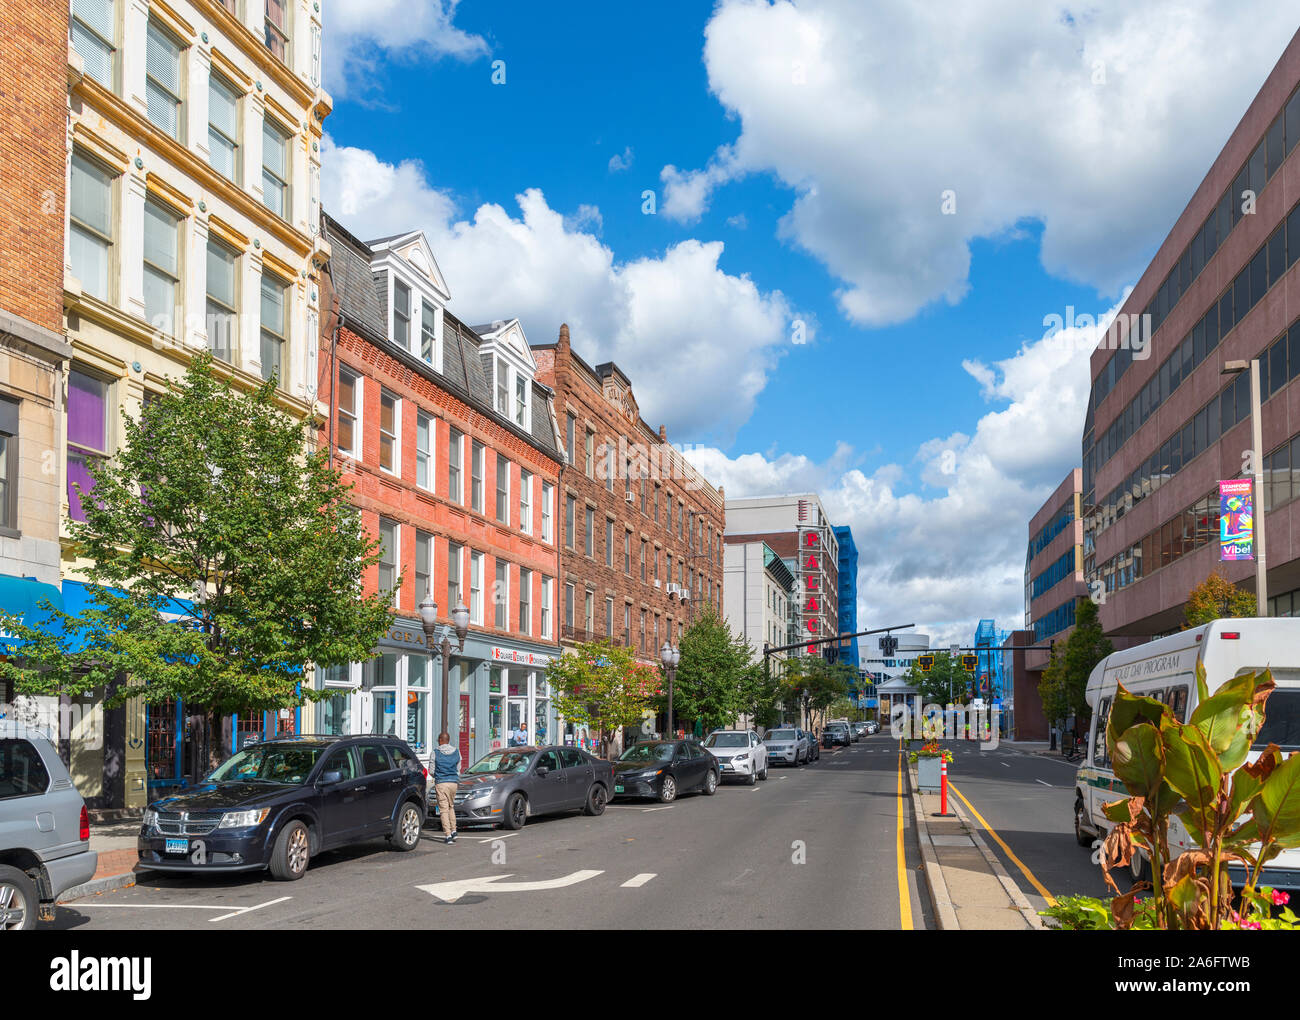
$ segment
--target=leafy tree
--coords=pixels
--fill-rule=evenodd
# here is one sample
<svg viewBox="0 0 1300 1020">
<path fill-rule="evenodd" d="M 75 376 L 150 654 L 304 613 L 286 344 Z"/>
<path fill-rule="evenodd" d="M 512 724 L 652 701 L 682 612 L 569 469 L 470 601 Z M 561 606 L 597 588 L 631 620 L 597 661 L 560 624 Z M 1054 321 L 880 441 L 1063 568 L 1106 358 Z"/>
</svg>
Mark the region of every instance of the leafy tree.
<svg viewBox="0 0 1300 1020">
<path fill-rule="evenodd" d="M 1224 618 L 1256 617 L 1258 611 L 1256 596 L 1252 593 L 1241 589 L 1224 578 L 1216 568 L 1203 583 L 1191 590 L 1186 601 L 1184 630 Z"/>
<path fill-rule="evenodd" d="M 904 679 L 909 684 L 916 687 L 924 705 L 964 704 L 968 700 L 972 676 L 962 667 L 959 659 L 948 652 L 935 652 L 933 664 L 929 672 L 923 672 L 918 664 L 914 661 Z"/>
<path fill-rule="evenodd" d="M 1082 598 L 1077 601 L 1075 626 L 1061 648 L 1059 641 L 1044 672 L 1041 684 L 1046 684 L 1052 700 L 1052 709 L 1060 714 L 1048 718 L 1063 719 L 1067 716 L 1074 715 L 1085 721 L 1090 718 L 1091 710 L 1086 701 L 1085 695 L 1088 678 L 1099 661 L 1114 651 L 1113 644 L 1105 637 L 1100 623 L 1098 605 L 1090 599 Z M 1046 700 L 1043 708 L 1048 709 Z"/>
<path fill-rule="evenodd" d="M 783 680 L 784 691 L 782 701 L 787 709 L 799 712 L 811 728 L 817 728 L 817 717 L 825 718 L 827 709 L 838 700 L 846 697 L 856 673 L 851 666 L 841 662 L 830 663 L 823 656 L 795 656 L 789 660 Z"/>
<path fill-rule="evenodd" d="M 1049 654 L 1049 662 L 1041 674 L 1038 686 L 1038 690 L 1042 704 L 1045 718 L 1056 723 L 1072 713 L 1064 682 L 1062 663 L 1062 659 L 1057 650 L 1055 641 L 1051 646 Z"/>
<path fill-rule="evenodd" d="M 752 688 L 754 677 L 748 671 L 754 653 L 744 638 L 733 635 L 728 624 L 710 606 L 682 634 L 680 642 L 681 657 L 677 668 L 673 692 L 675 722 L 682 720 L 700 720 L 707 731 L 716 727 L 733 725 L 738 715 L 749 710 L 756 699 L 748 688 Z"/>
<path fill-rule="evenodd" d="M 637 662 L 631 649 L 604 640 L 581 643 L 573 653 L 564 655 L 553 661 L 547 673 L 556 709 L 565 719 L 599 733 L 601 755 L 605 755 L 619 727 L 631 727 L 641 722 L 644 712 L 661 692 L 659 670 Z"/>
<path fill-rule="evenodd" d="M 45 608 L 51 627 L 40 631 L 7 617 L 3 624 L 25 644 L 23 661 L 0 663 L 0 672 L 22 693 L 79 695 L 103 687 L 109 708 L 137 696 L 153 704 L 179 699 L 207 718 L 210 761 L 224 757 L 223 716 L 296 706 L 325 696 L 302 683 L 305 669 L 349 663 L 369 656 L 389 623 L 390 593 L 363 594 L 364 574 L 379 559 L 378 544 L 367 535 L 338 472 L 329 467 L 324 451 L 306 454 L 307 426 L 279 410 L 273 381 L 245 394 L 214 374 L 210 355 L 195 357 L 183 380 L 169 380 L 167 391 L 147 401 L 137 421 L 122 413 L 125 444 L 115 458 L 89 466 L 94 493 L 81 493 L 85 520 L 67 525 L 87 576 L 90 605 L 80 616 Z"/>
</svg>

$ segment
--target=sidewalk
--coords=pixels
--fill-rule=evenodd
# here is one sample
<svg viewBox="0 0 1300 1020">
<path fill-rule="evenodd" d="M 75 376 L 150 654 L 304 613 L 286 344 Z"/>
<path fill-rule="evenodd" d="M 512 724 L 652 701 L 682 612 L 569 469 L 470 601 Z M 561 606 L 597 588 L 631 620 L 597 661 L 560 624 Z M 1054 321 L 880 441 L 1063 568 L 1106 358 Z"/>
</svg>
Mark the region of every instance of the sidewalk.
<svg viewBox="0 0 1300 1020">
<path fill-rule="evenodd" d="M 68 890 L 58 898 L 61 903 L 135 884 L 135 867 L 138 861 L 137 836 L 140 830 L 140 819 L 136 818 L 93 824 L 90 829 L 90 849 L 98 853 L 97 868 L 92 880 Z"/>
<path fill-rule="evenodd" d="M 941 930 L 1041 930 L 1044 926 L 1026 898 L 981 837 L 977 826 L 967 817 L 954 796 L 949 797 L 948 806 L 951 817 L 939 818 L 940 795 L 918 792 L 917 768 L 913 763 L 909 769 L 914 820 L 923 862 L 923 868 L 937 924 Z"/>
</svg>

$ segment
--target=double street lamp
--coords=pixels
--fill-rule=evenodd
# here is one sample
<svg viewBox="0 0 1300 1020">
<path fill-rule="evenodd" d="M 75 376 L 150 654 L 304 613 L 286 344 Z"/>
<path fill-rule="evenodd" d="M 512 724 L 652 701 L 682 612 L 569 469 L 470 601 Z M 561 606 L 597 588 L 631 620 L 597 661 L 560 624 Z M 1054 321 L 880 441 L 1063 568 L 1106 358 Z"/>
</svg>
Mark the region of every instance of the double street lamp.
<svg viewBox="0 0 1300 1020">
<path fill-rule="evenodd" d="M 676 647 L 665 641 L 660 651 L 662 665 L 667 675 L 668 685 L 667 720 L 670 740 L 675 733 L 673 726 L 673 688 L 677 666 L 680 660 L 680 648 Z"/>
<path fill-rule="evenodd" d="M 435 634 L 438 611 L 438 605 L 428 590 L 418 609 L 425 637 L 425 642 L 431 665 L 433 656 L 438 653 L 442 658 L 442 687 L 441 726 L 448 734 L 453 747 L 459 747 L 459 710 L 453 723 L 449 717 L 449 693 L 450 679 L 449 662 L 451 655 L 450 629 L 443 626 L 440 643 L 435 644 Z M 463 653 L 469 620 L 469 611 L 459 599 L 452 611 L 452 621 L 458 641 L 455 652 Z"/>
</svg>

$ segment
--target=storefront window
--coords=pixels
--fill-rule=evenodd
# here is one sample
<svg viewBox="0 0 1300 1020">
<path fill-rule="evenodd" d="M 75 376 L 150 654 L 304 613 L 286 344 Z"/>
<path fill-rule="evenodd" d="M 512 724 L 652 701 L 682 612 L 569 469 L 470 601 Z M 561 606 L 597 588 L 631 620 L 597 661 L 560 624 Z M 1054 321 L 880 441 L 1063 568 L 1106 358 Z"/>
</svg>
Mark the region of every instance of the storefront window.
<svg viewBox="0 0 1300 1020">
<path fill-rule="evenodd" d="M 548 743 L 550 738 L 549 725 L 549 700 L 539 697 L 535 702 L 535 709 L 533 730 L 535 743 L 540 746 Z"/>
<path fill-rule="evenodd" d="M 407 679 L 406 702 L 407 707 L 405 741 L 418 753 L 422 753 L 427 749 L 428 737 L 429 673 L 429 664 L 427 656 L 418 654 L 407 657 Z"/>
<path fill-rule="evenodd" d="M 399 656 L 394 653 L 384 653 L 365 663 L 366 685 L 373 691 L 373 725 L 370 732 L 386 735 L 398 735 L 397 724 L 397 677 Z"/>
</svg>

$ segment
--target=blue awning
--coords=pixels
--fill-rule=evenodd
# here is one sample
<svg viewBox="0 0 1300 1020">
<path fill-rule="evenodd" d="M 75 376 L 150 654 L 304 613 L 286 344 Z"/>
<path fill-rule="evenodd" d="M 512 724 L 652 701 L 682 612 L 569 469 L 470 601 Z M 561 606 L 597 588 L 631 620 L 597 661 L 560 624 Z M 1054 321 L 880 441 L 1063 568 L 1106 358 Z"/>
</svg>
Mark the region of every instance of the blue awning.
<svg viewBox="0 0 1300 1020">
<path fill-rule="evenodd" d="M 32 578 L 0 574 L 0 607 L 5 613 L 19 617 L 24 625 L 45 630 L 51 622 L 47 611 L 40 607 L 40 602 L 47 601 L 55 610 L 63 610 L 63 597 L 58 587 Z M 16 655 L 20 643 L 15 635 L 0 630 L 0 654 Z"/>
</svg>

